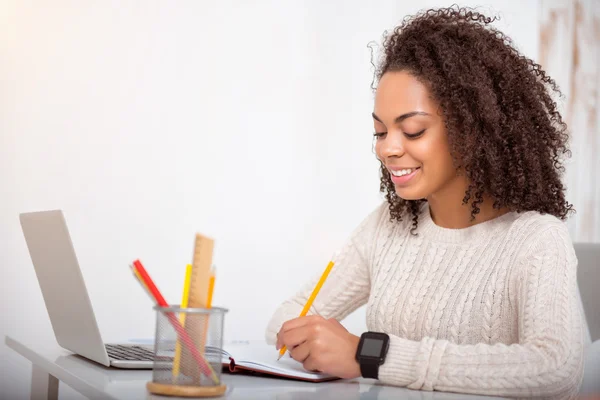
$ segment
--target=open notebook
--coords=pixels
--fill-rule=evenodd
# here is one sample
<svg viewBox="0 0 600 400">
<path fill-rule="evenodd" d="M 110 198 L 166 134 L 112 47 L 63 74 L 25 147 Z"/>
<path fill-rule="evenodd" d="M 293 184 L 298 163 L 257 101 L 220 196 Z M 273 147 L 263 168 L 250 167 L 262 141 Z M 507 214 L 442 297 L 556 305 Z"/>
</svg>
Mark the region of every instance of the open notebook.
<svg viewBox="0 0 600 400">
<path fill-rule="evenodd" d="M 217 351 L 221 353 L 223 366 L 227 368 L 231 373 L 247 371 L 312 382 L 320 382 L 338 379 L 337 377 L 321 373 L 307 371 L 303 368 L 302 364 L 294 360 L 287 353 L 277 362 L 278 352 L 274 346 L 270 346 L 263 342 L 255 341 L 241 342 L 225 343 L 223 350 L 206 347 L 205 351 Z"/>
</svg>

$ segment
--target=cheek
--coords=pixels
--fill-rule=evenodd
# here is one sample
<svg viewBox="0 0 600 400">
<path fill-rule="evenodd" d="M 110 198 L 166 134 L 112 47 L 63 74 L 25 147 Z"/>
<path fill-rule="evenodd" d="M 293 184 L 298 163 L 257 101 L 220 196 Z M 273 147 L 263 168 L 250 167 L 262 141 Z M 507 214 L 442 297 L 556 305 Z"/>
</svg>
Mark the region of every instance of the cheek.
<svg viewBox="0 0 600 400">
<path fill-rule="evenodd" d="M 377 159 L 380 160 L 382 160 L 381 151 L 382 142 L 380 140 L 376 140 L 373 146 L 374 151 Z"/>
<path fill-rule="evenodd" d="M 456 170 L 451 156 L 447 147 L 445 146 L 440 146 L 436 150 L 431 152 L 430 154 L 435 154 L 423 165 L 426 165 L 425 170 L 428 182 L 435 186 L 443 185 L 454 178 L 456 175 Z"/>
<path fill-rule="evenodd" d="M 410 155 L 417 161 L 423 164 L 424 167 L 428 169 L 433 168 L 439 163 L 447 151 L 442 141 L 432 137 L 425 137 L 420 140 L 415 141 L 410 144 Z"/>
<path fill-rule="evenodd" d="M 447 142 L 438 138 L 429 138 L 426 140 L 424 139 L 415 144 L 411 150 L 411 155 L 414 159 L 422 164 L 424 171 L 429 177 L 444 180 L 449 176 L 453 175 L 455 170 Z"/>
</svg>

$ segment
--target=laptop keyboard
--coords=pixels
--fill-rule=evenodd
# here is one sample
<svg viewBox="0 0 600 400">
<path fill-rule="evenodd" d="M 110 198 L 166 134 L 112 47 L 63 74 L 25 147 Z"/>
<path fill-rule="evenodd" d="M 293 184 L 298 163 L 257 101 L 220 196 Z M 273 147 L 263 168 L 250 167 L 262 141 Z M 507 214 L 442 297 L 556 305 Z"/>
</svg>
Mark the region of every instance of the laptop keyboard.
<svg viewBox="0 0 600 400">
<path fill-rule="evenodd" d="M 130 346 L 107 344 L 105 346 L 108 354 L 110 358 L 117 360 L 132 361 L 154 361 L 154 353 L 148 349 L 138 346 Z"/>
</svg>

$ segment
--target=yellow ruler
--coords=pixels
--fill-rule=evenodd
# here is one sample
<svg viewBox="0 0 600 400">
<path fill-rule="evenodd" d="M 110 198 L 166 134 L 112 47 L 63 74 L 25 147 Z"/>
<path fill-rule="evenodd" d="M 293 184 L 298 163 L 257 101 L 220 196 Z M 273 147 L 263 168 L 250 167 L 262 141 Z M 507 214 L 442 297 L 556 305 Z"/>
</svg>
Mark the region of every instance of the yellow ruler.
<svg viewBox="0 0 600 400">
<path fill-rule="evenodd" d="M 188 298 L 188 308 L 206 308 L 208 304 L 210 278 L 213 257 L 214 241 L 213 239 L 198 233 L 195 238 L 190 282 Z M 193 316 L 188 316 L 186 323 L 185 328 L 194 343 L 200 354 L 204 354 L 204 348 L 206 340 L 207 326 L 209 319 L 205 316 L 196 314 Z M 194 382 L 199 382 L 201 376 L 201 372 L 197 367 L 189 351 L 184 351 L 182 356 L 181 371 L 186 375 L 192 378 Z"/>
</svg>

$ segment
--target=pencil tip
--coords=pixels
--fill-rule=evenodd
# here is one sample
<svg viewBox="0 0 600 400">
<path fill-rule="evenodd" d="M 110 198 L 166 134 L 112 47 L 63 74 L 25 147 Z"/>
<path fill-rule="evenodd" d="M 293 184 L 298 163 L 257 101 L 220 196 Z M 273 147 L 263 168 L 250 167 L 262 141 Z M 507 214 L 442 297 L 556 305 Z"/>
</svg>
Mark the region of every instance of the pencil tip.
<svg viewBox="0 0 600 400">
<path fill-rule="evenodd" d="M 282 355 L 280 354 L 277 359 L 278 362 L 282 357 Z"/>
</svg>

